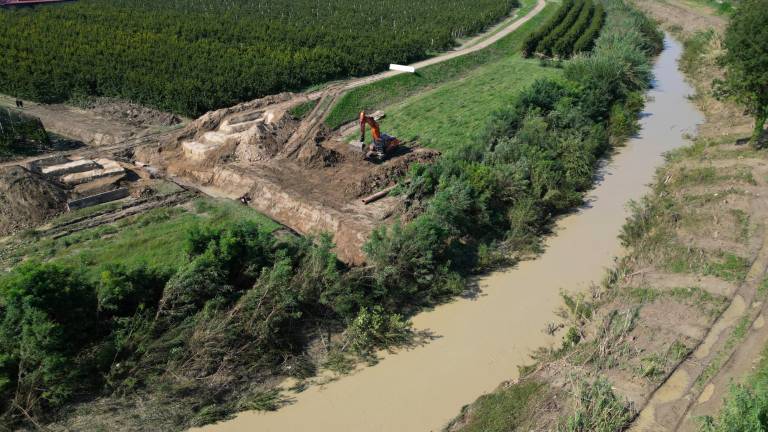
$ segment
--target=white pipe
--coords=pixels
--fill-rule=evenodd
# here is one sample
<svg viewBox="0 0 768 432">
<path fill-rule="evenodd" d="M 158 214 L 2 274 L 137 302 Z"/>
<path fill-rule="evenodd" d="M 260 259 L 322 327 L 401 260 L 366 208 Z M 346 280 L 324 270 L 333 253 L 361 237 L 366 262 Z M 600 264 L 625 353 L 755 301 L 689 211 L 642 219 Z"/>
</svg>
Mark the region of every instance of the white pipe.
<svg viewBox="0 0 768 432">
<path fill-rule="evenodd" d="M 414 67 L 395 64 L 390 64 L 390 70 L 400 71 L 404 72 L 415 73 L 415 69 Z"/>
</svg>

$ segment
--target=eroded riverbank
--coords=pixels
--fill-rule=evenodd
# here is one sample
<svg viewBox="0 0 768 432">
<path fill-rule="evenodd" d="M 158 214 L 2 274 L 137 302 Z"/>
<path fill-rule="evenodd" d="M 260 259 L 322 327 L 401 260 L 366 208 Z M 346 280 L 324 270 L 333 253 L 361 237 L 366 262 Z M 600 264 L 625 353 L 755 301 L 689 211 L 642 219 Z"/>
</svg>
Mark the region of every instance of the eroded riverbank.
<svg viewBox="0 0 768 432">
<path fill-rule="evenodd" d="M 232 421 L 209 426 L 207 430 L 314 431 L 414 431 L 437 430 L 479 394 L 490 391 L 501 381 L 516 377 L 518 366 L 529 363 L 529 354 L 536 348 L 556 342 L 560 338 L 547 336 L 542 330 L 547 323 L 558 320 L 554 312 L 560 304 L 559 290 L 583 290 L 600 279 L 621 250 L 617 235 L 627 215 L 626 202 L 644 194 L 657 166 L 662 165 L 662 153 L 685 144 L 683 133 L 692 133 L 702 117 L 686 97 L 692 92 L 676 66 L 682 49 L 678 43 L 668 38 L 666 48 L 655 62 L 656 87 L 650 91 L 639 134 L 618 151 L 600 172 L 601 180 L 589 195 L 588 204 L 558 222 L 554 235 L 547 239 L 545 252 L 536 260 L 524 262 L 512 269 L 492 274 L 480 280 L 481 296 L 472 300 L 459 300 L 418 315 L 413 320 L 415 329 L 432 333 L 436 338 L 424 346 L 393 354 L 383 354 L 381 363 L 322 387 L 314 386 L 295 396 L 295 403 L 271 413 L 244 412 Z"/>
</svg>

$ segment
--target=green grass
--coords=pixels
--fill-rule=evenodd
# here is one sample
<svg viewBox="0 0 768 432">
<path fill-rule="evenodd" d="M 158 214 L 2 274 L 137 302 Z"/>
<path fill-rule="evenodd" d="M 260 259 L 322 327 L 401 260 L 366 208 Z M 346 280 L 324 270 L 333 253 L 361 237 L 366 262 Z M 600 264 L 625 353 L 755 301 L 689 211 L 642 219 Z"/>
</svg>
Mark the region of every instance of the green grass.
<svg viewBox="0 0 768 432">
<path fill-rule="evenodd" d="M 448 150 L 470 142 L 475 142 L 492 114 L 510 103 L 518 92 L 539 78 L 557 76 L 561 70 L 541 67 L 537 60 L 527 60 L 515 53 L 476 70 L 462 79 L 445 84 L 436 89 L 408 99 L 398 105 L 386 108 L 387 116 L 380 122 L 383 130 L 405 142 L 416 141 L 423 145 L 443 150 Z"/>
<path fill-rule="evenodd" d="M 549 4 L 544 10 L 511 34 L 482 50 L 420 69 L 414 74 L 400 74 L 390 78 L 356 88 L 346 93 L 333 108 L 325 121 L 326 125 L 334 129 L 348 122 L 353 121 L 361 110 L 371 110 L 395 104 L 404 100 L 408 97 L 434 88 L 440 85 L 466 76 L 475 69 L 495 61 L 518 55 L 520 45 L 525 36 L 534 29 L 557 9 L 557 5 Z M 535 0 L 522 0 L 522 9 L 530 10 L 535 3 Z"/>
<path fill-rule="evenodd" d="M 688 248 L 678 245 L 670 245 L 669 250 L 667 253 L 668 259 L 665 264 L 666 269 L 674 273 L 685 273 L 690 272 L 700 274 L 707 276 L 714 276 L 729 282 L 740 283 L 744 280 L 749 270 L 750 264 L 748 260 L 744 258 L 728 252 L 717 252 L 713 254 L 709 254 L 700 249 L 692 248 Z"/>
<path fill-rule="evenodd" d="M 533 414 L 536 403 L 540 400 L 545 390 L 546 385 L 535 381 L 526 381 L 521 383 L 516 383 L 504 389 L 480 397 L 474 404 L 467 424 L 462 428 L 462 432 L 502 432 L 514 430 L 521 430 L 529 421 L 529 417 Z"/>
<path fill-rule="evenodd" d="M 768 346 L 764 347 L 757 365 L 747 376 L 737 378 L 738 383 L 732 383 L 729 392 L 720 410 L 716 417 L 708 416 L 698 419 L 701 423 L 701 432 L 760 431 L 765 430 L 766 422 L 768 415 Z"/>
<path fill-rule="evenodd" d="M 318 100 L 310 100 L 296 106 L 292 108 L 288 111 L 290 115 L 298 119 L 302 119 L 314 109 L 318 102 Z"/>
<path fill-rule="evenodd" d="M 46 261 L 53 261 L 72 266 L 83 266 L 90 277 L 97 277 L 105 265 L 117 264 L 131 268 L 136 266 L 147 265 L 162 271 L 174 271 L 184 260 L 184 244 L 188 230 L 204 221 L 223 224 L 244 220 L 251 220 L 257 222 L 266 230 L 270 232 L 278 228 L 278 224 L 253 210 L 237 203 L 224 200 L 202 199 L 195 203 L 195 210 L 190 210 L 180 207 L 155 209 L 140 215 L 120 220 L 114 223 L 82 231 L 56 239 L 47 238 L 36 241 L 31 241 L 17 251 L 16 260 L 35 259 Z"/>
</svg>

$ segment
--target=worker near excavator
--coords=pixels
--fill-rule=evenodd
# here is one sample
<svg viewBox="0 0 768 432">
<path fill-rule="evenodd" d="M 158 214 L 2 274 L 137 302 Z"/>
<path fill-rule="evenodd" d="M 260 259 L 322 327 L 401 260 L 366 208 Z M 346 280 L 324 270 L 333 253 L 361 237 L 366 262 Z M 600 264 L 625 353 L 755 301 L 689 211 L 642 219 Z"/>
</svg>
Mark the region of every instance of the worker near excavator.
<svg viewBox="0 0 768 432">
<path fill-rule="evenodd" d="M 368 116 L 365 111 L 361 111 L 359 116 L 360 126 L 360 142 L 364 144 L 365 140 L 366 125 L 370 126 L 373 142 L 369 147 L 366 156 L 369 157 L 375 157 L 380 160 L 384 159 L 388 155 L 392 153 L 400 144 L 400 141 L 396 138 L 380 132 L 380 128 L 378 123 L 372 116 Z"/>
</svg>

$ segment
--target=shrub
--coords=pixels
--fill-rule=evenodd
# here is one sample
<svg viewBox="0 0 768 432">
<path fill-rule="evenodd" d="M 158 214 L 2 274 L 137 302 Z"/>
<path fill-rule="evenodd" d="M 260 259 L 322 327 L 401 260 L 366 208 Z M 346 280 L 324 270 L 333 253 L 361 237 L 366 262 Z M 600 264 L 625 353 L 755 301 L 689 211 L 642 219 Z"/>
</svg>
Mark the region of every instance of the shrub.
<svg viewBox="0 0 768 432">
<path fill-rule="evenodd" d="M 373 349 L 389 347 L 393 345 L 401 345 L 409 340 L 411 333 L 411 323 L 398 314 L 387 314 L 381 306 L 374 306 L 371 310 L 362 309 L 358 315 L 352 322 L 347 331 L 347 337 L 350 347 L 356 352 L 363 355 L 369 355 Z"/>
<path fill-rule="evenodd" d="M 104 331 L 97 326 L 95 289 L 87 284 L 79 272 L 58 265 L 28 262 L 15 269 L 10 276 L 0 280 L 0 310 L 2 317 L 0 324 L 0 388 L 2 412 L 16 418 L 21 417 L 23 411 L 39 416 L 45 415 L 49 408 L 58 407 L 69 400 L 77 392 L 90 387 L 97 378 L 89 374 L 97 365 L 97 358 L 81 355 L 81 351 L 93 345 Z"/>
</svg>

